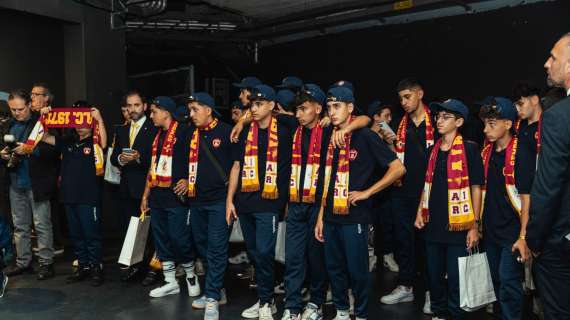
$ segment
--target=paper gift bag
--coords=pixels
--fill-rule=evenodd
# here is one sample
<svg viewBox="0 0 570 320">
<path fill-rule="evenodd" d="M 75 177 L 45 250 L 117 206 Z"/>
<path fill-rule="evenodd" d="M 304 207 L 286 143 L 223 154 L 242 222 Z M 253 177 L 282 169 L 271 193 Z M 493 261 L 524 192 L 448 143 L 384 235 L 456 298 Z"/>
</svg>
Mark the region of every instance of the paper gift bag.
<svg viewBox="0 0 570 320">
<path fill-rule="evenodd" d="M 145 248 L 149 230 L 151 220 L 149 216 L 145 218 L 143 214 L 141 217 L 131 217 L 129 225 L 122 248 L 118 262 L 123 265 L 130 266 L 142 261 L 144 257 Z"/>
</svg>

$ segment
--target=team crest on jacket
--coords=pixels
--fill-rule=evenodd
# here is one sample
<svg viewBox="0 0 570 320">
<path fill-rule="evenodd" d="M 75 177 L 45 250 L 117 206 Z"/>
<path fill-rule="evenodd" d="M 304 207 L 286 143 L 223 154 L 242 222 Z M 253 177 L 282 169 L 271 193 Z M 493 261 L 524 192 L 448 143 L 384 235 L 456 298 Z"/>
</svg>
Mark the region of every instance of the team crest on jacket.
<svg viewBox="0 0 570 320">
<path fill-rule="evenodd" d="M 91 154 L 91 148 L 89 147 L 84 147 L 83 150 L 84 154 L 87 155 Z"/>
<path fill-rule="evenodd" d="M 358 151 L 354 149 L 351 149 L 349 152 L 349 157 L 350 161 L 354 161 L 357 157 L 358 155 Z"/>
<path fill-rule="evenodd" d="M 217 149 L 221 144 L 221 139 L 217 138 L 213 139 L 212 143 L 213 147 Z"/>
</svg>

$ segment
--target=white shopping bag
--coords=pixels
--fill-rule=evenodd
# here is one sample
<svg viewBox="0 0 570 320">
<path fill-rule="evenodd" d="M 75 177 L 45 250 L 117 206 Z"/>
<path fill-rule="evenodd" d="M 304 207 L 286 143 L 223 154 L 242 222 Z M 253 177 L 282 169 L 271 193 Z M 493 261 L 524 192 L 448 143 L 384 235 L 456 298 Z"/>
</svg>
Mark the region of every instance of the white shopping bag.
<svg viewBox="0 0 570 320">
<path fill-rule="evenodd" d="M 276 243 L 275 248 L 275 260 L 281 263 L 285 264 L 285 256 L 286 228 L 286 224 L 283 220 L 282 222 L 279 222 L 278 226 Z"/>
<path fill-rule="evenodd" d="M 149 217 L 145 217 L 141 215 L 141 217 L 131 217 L 131 218 L 119 258 L 118 263 L 128 266 L 133 265 L 142 261 L 144 257 L 145 248 L 148 235 L 151 218 Z"/>
<path fill-rule="evenodd" d="M 484 307 L 490 303 L 496 301 L 490 270 L 487 258 L 485 253 L 475 253 L 468 256 L 458 258 L 460 297 L 460 307 L 464 310 L 469 312 L 477 310 Z"/>
<path fill-rule="evenodd" d="M 109 147 L 107 152 L 106 167 L 105 166 L 104 180 L 112 184 L 120 184 L 121 178 L 121 173 L 120 169 L 112 165 L 111 160 L 111 156 L 113 151 L 113 147 Z"/>
<path fill-rule="evenodd" d="M 244 241 L 243 233 L 241 228 L 240 226 L 239 219 L 233 223 L 231 234 L 230 232 L 229 242 L 234 243 L 243 243 Z"/>
</svg>

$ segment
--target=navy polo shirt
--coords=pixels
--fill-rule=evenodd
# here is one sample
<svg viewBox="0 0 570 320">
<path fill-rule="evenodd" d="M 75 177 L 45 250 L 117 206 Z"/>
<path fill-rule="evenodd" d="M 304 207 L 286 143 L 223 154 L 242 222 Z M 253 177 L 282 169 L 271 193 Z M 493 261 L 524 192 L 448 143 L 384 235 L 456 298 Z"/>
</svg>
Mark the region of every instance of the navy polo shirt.
<svg viewBox="0 0 570 320">
<path fill-rule="evenodd" d="M 322 195 L 322 177 L 321 173 L 324 173 L 324 168 L 325 162 L 322 160 L 326 159 L 326 152 L 331 135 L 333 130 L 333 126 L 328 126 L 323 129 L 321 144 L 321 159 L 319 169 L 316 194 L 315 199 L 315 204 L 319 205 Z M 304 187 L 304 180 L 310 145 L 311 129 L 304 127 L 302 128 L 301 151 L 301 169 L 299 185 L 299 191 L 301 195 Z M 299 124 L 297 120 L 294 116 L 286 115 L 278 115 L 277 118 L 279 122 L 284 124 L 291 131 L 292 137 L 292 143 L 294 143 L 294 136 Z"/>
<path fill-rule="evenodd" d="M 179 125 L 175 133 L 176 139 L 173 149 L 172 162 L 172 183 L 171 187 L 158 187 L 151 188 L 148 200 L 148 204 L 150 208 L 173 208 L 183 206 L 187 206 L 187 202 L 182 200 L 174 193 L 173 189 L 177 182 L 182 179 L 188 179 L 189 153 L 188 128 L 187 126 Z M 160 129 L 158 132 L 159 137 L 157 153 L 158 153 L 156 161 L 158 162 L 160 157 L 160 150 L 162 150 L 167 131 Z"/>
<path fill-rule="evenodd" d="M 376 133 L 368 128 L 364 128 L 356 130 L 352 134 L 350 143 L 349 184 L 349 191 L 364 191 L 378 181 L 373 179 L 373 173 L 378 168 L 388 167 L 391 162 L 397 159 L 396 154 L 391 150 L 387 146 Z M 325 221 L 334 223 L 345 224 L 367 224 L 372 222 L 372 198 L 362 201 L 357 202 L 356 206 L 349 205 L 349 215 L 339 215 L 333 213 L 333 199 L 335 179 L 337 172 L 338 159 L 339 149 L 335 149 L 333 156 L 333 165 L 325 209 Z M 322 153 L 323 155 L 322 159 L 326 159 L 326 148 Z M 323 161 L 322 167 L 324 172 L 325 165 Z"/>
<path fill-rule="evenodd" d="M 426 225 L 424 235 L 425 240 L 432 242 L 461 245 L 466 243 L 466 237 L 467 231 L 449 231 L 448 198 L 447 161 L 449 151 L 439 151 L 437 156 L 429 202 L 430 221 Z M 467 166 L 470 185 L 484 185 L 484 173 L 483 164 L 478 145 L 473 142 L 466 141 L 464 142 L 467 161 Z M 430 154 L 433 147 L 430 147 Z"/>
<path fill-rule="evenodd" d="M 277 177 L 278 199 L 263 199 L 261 196 L 264 184 L 266 164 L 268 140 L 268 128 L 264 129 L 259 128 L 258 133 L 258 176 L 260 184 L 260 190 L 255 192 L 241 192 L 241 172 L 243 169 L 243 163 L 247 138 L 250 126 L 245 126 L 239 137 L 239 142 L 234 144 L 233 153 L 233 161 L 240 161 L 240 177 L 236 194 L 236 207 L 239 214 L 258 213 L 273 213 L 282 214 L 289 197 L 289 187 L 291 167 L 292 147 L 291 131 L 288 127 L 278 122 L 278 160 L 277 158 L 278 170 Z"/>
<path fill-rule="evenodd" d="M 505 150 L 498 152 L 493 150 L 489 161 L 489 165 L 487 177 L 487 189 L 482 218 L 483 228 L 483 237 L 487 240 L 509 247 L 513 245 L 519 237 L 520 229 L 520 219 L 518 214 L 512 206 L 508 197 L 504 180 L 503 170 L 505 161 Z M 520 144 L 516 154 L 515 165 L 515 183 L 518 190 L 519 194 L 529 194 L 532 186 L 532 179 L 531 174 L 535 169 L 529 156 L 529 152 L 521 152 Z"/>
<path fill-rule="evenodd" d="M 81 140 L 72 136 L 55 136 L 55 147 L 62 155 L 61 167 L 60 171 L 61 179 L 60 190 L 59 194 L 60 200 L 63 204 L 75 204 L 99 206 L 101 201 L 101 193 L 102 181 L 101 177 L 96 175 L 93 142 L 93 138 L 89 137 Z"/>
<path fill-rule="evenodd" d="M 519 141 L 520 149 L 523 149 L 523 152 L 528 152 L 529 156 L 534 154 L 534 157 L 528 159 L 532 162 L 533 167 L 536 168 L 536 157 L 538 150 L 537 146 L 538 142 L 538 121 L 533 123 L 529 125 L 527 120 L 522 120 L 520 126 L 518 135 Z M 534 170 L 532 173 L 532 178 L 534 178 Z"/>
<path fill-rule="evenodd" d="M 419 199 L 423 188 L 429 155 L 426 146 L 426 125 L 425 120 L 421 122 L 419 126 L 415 125 L 411 118 L 408 121 L 407 129 L 405 149 L 404 164 L 407 171 L 403 178 L 401 187 L 394 186 L 393 195 L 397 197 L 410 197 Z M 435 123 L 432 118 L 432 123 L 434 127 L 434 142 L 438 140 L 439 135 L 435 127 Z M 417 139 L 413 137 L 414 134 L 417 138 Z"/>
<path fill-rule="evenodd" d="M 215 128 L 209 131 L 201 130 L 201 135 L 198 160 L 198 167 L 196 185 L 196 197 L 190 198 L 189 203 L 191 207 L 201 206 L 226 200 L 227 192 L 227 187 L 226 182 L 229 177 L 233 163 L 232 158 L 232 144 L 230 140 L 230 135 L 232 128 L 227 124 L 219 121 Z M 204 149 L 204 146 L 208 148 L 216 160 L 225 174 L 225 180 L 217 168 L 211 161 Z M 193 125 L 188 132 L 188 137 L 187 141 L 191 141 L 192 136 L 195 130 Z M 201 145 L 205 142 L 206 146 Z"/>
</svg>

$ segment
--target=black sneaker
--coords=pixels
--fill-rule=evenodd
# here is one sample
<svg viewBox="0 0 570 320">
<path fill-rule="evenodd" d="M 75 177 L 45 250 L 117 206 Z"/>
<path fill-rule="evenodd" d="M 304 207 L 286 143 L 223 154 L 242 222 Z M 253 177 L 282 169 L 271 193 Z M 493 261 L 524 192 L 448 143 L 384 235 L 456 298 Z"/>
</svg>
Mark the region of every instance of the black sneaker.
<svg viewBox="0 0 570 320">
<path fill-rule="evenodd" d="M 38 280 L 46 280 L 54 277 L 55 275 L 53 264 L 47 264 L 43 265 L 40 265 L 37 277 Z"/>
<path fill-rule="evenodd" d="M 5 290 L 7 286 L 8 282 L 8 276 L 7 276 L 2 272 L 0 272 L 0 298 L 2 298 L 4 296 Z"/>
<path fill-rule="evenodd" d="M 104 281 L 103 272 L 101 265 L 96 265 L 98 266 L 93 266 L 91 269 L 91 286 L 96 287 L 100 286 L 102 285 Z"/>
<path fill-rule="evenodd" d="M 121 272 L 120 281 L 125 282 L 129 282 L 136 278 L 139 273 L 139 269 L 138 266 L 134 265 L 136 266 L 132 266 L 125 268 L 121 268 Z"/>
<path fill-rule="evenodd" d="M 5 269 L 4 270 L 5 275 L 10 276 L 15 276 L 25 274 L 25 273 L 32 274 L 34 273 L 33 267 L 30 265 L 26 267 L 22 267 L 14 264 L 10 266 Z"/>
<path fill-rule="evenodd" d="M 161 273 L 154 270 L 150 270 L 147 274 L 144 280 L 142 281 L 142 285 L 146 287 L 156 284 L 160 281 L 161 277 Z"/>
<path fill-rule="evenodd" d="M 86 267 L 78 267 L 66 280 L 67 283 L 73 283 L 82 281 L 89 277 L 91 271 L 90 268 Z"/>
</svg>

